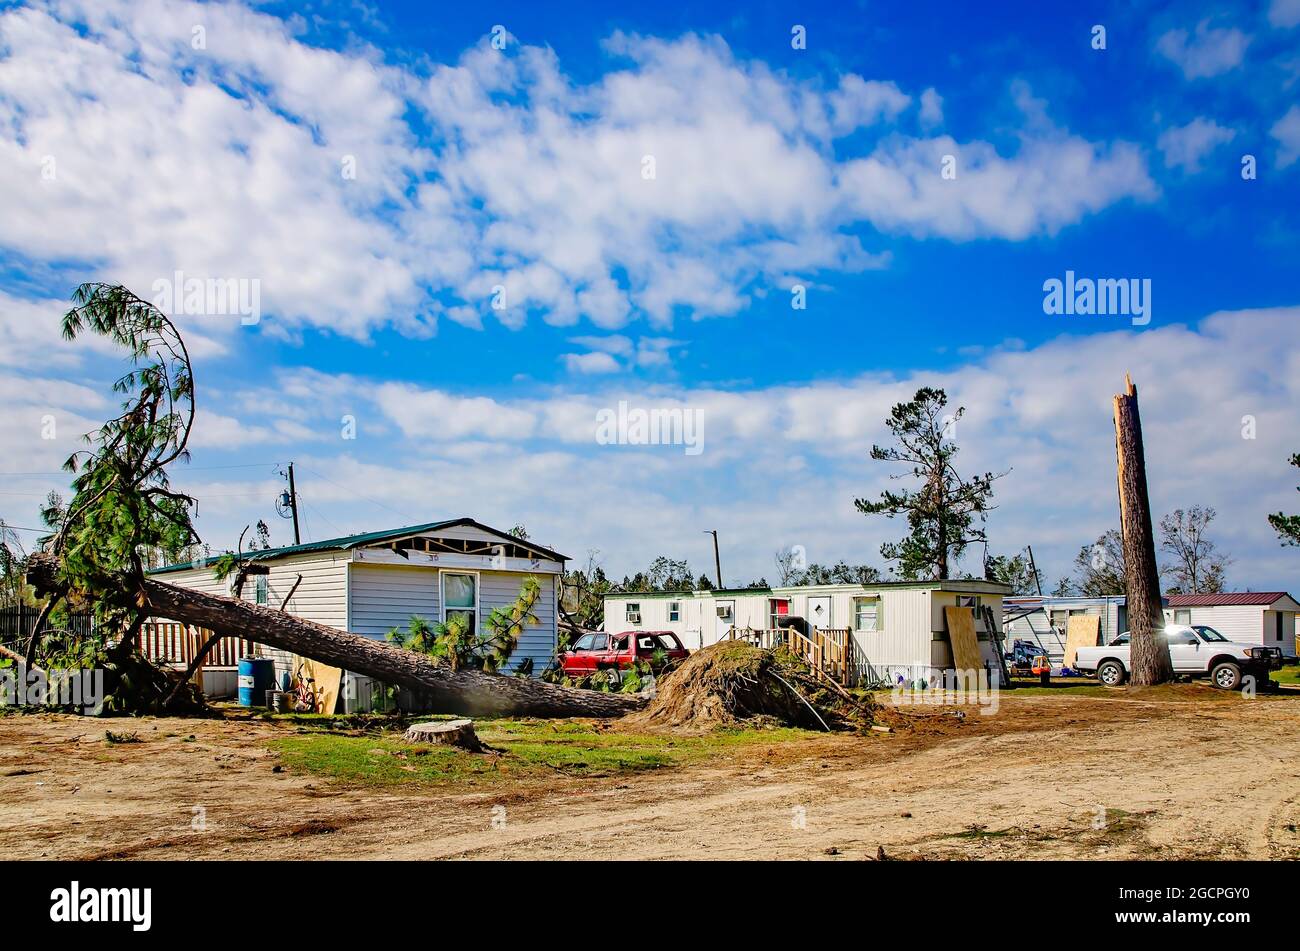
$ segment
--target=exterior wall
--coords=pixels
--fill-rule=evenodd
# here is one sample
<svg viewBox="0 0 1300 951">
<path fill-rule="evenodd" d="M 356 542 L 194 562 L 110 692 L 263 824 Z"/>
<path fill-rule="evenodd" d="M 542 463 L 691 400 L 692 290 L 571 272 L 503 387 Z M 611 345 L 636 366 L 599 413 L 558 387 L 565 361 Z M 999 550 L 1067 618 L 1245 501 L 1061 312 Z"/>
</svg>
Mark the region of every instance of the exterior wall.
<svg viewBox="0 0 1300 951">
<path fill-rule="evenodd" d="M 288 613 L 341 630 L 347 630 L 347 552 L 328 552 L 296 555 L 267 562 L 267 607 L 279 608 L 301 573 L 302 581 L 285 608 Z M 217 581 L 210 566 L 160 574 L 159 580 L 207 593 L 229 596 L 231 579 Z M 277 684 L 285 673 L 292 675 L 294 671 L 293 654 L 259 645 L 256 656 L 271 657 L 275 662 Z M 249 576 L 242 589 L 242 599 L 251 603 L 257 600 L 258 576 Z M 249 631 L 246 636 L 256 642 L 257 632 Z"/>
<path fill-rule="evenodd" d="M 825 627 L 850 630 L 859 669 L 867 679 L 899 682 L 934 681 L 951 662 L 943 606 L 956 603 L 957 594 L 977 595 L 1000 619 L 1003 595 L 980 590 L 981 584 L 948 583 L 961 589 L 936 591 L 926 587 L 831 585 L 720 593 L 706 591 L 675 594 L 621 594 L 605 598 L 605 630 L 613 631 L 633 629 L 673 631 L 690 650 L 711 644 L 726 633 L 726 627 L 715 622 L 718 601 L 735 601 L 735 627 L 761 629 L 770 628 L 769 599 L 789 599 L 789 615 L 809 618 L 809 598 L 829 597 L 830 617 Z M 880 630 L 865 633 L 853 630 L 855 619 L 854 599 L 861 597 L 879 597 L 884 615 Z M 977 615 L 976 628 L 987 663 L 995 670 L 998 665 L 997 653 L 982 617 Z M 640 604 L 641 624 L 626 622 L 626 606 L 630 603 Z M 668 621 L 668 605 L 675 601 L 682 605 L 678 621 Z"/>
<path fill-rule="evenodd" d="M 351 631 L 382 641 L 393 627 L 406 630 L 413 614 L 435 623 L 442 621 L 440 568 L 383 564 L 353 563 L 350 567 Z M 534 609 L 539 623 L 526 628 L 512 657 L 509 669 L 514 669 L 526 658 L 532 658 L 535 673 L 539 674 L 551 663 L 556 647 L 555 575 L 533 572 L 541 586 L 541 594 Z M 507 607 L 517 599 L 527 572 L 503 572 L 478 570 L 478 625 L 481 633 L 486 618 L 493 609 Z M 459 573 L 471 569 L 444 569 Z"/>
<path fill-rule="evenodd" d="M 1214 628 L 1230 640 L 1250 644 L 1265 644 L 1269 646 L 1279 646 L 1276 640 L 1264 641 L 1264 608 L 1259 605 L 1222 605 L 1203 607 L 1196 606 L 1180 609 L 1166 608 L 1166 616 L 1172 622 L 1176 610 L 1190 610 L 1191 624 L 1203 624 Z"/>
<path fill-rule="evenodd" d="M 1108 598 L 1044 598 L 1041 602 L 1044 609 L 1006 623 L 1006 643 L 1009 649 L 1015 639 L 1037 642 L 1047 654 L 1052 665 L 1059 668 L 1063 663 L 1066 635 L 1066 629 L 1053 627 L 1050 614 L 1055 611 L 1075 612 L 1098 617 L 1102 644 L 1109 643 L 1127 628 L 1126 620 L 1121 617 L 1124 600 L 1121 596 Z M 1005 603 L 1004 614 L 1010 616 L 1021 614 L 1028 609 L 1028 605 Z"/>
</svg>

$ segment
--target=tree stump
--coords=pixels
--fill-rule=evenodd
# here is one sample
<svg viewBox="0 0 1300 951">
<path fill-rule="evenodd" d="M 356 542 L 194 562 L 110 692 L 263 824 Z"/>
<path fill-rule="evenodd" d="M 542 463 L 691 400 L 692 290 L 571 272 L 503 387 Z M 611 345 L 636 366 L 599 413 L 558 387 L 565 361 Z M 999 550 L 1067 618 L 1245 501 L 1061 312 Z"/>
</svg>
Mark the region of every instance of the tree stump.
<svg viewBox="0 0 1300 951">
<path fill-rule="evenodd" d="M 477 737 L 472 720 L 465 719 L 414 724 L 408 728 L 403 738 L 407 743 L 427 743 L 455 746 L 473 752 L 480 752 L 483 748 Z"/>
</svg>

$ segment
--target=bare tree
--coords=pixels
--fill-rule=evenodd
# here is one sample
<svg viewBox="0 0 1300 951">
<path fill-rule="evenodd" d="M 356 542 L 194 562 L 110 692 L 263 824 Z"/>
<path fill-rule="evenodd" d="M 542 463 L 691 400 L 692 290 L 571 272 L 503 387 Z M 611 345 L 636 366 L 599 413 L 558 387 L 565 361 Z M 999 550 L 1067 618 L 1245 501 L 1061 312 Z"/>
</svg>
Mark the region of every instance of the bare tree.
<svg viewBox="0 0 1300 951">
<path fill-rule="evenodd" d="M 774 561 L 778 570 L 777 574 L 781 585 L 788 586 L 796 582 L 802 572 L 802 568 L 799 564 L 800 556 L 792 546 L 784 546 L 775 552 Z"/>
<path fill-rule="evenodd" d="M 1092 545 L 1082 547 L 1074 561 L 1075 575 L 1068 587 L 1064 578 L 1058 587 L 1058 591 L 1063 590 L 1086 597 L 1096 597 L 1126 594 L 1125 567 L 1122 538 L 1119 530 L 1112 529 L 1100 535 Z"/>
<path fill-rule="evenodd" d="M 1169 592 L 1182 594 L 1203 593 L 1216 593 L 1224 591 L 1227 567 L 1232 559 L 1221 553 L 1213 541 L 1206 536 L 1207 528 L 1217 514 L 1212 507 L 1195 505 L 1188 510 L 1176 509 L 1159 520 L 1160 550 L 1173 558 L 1172 562 L 1164 566 L 1163 573 L 1171 579 Z"/>
</svg>

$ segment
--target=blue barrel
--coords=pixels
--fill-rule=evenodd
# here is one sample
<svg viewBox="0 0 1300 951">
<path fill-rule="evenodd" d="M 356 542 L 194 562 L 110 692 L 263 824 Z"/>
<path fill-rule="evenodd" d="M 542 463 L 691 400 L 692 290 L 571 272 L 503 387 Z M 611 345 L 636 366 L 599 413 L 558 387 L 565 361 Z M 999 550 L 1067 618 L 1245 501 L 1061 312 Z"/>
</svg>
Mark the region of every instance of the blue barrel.
<svg viewBox="0 0 1300 951">
<path fill-rule="evenodd" d="M 242 707 L 264 706 L 266 691 L 274 688 L 274 662 L 268 658 L 257 658 L 245 657 L 238 660 L 238 702 Z"/>
</svg>

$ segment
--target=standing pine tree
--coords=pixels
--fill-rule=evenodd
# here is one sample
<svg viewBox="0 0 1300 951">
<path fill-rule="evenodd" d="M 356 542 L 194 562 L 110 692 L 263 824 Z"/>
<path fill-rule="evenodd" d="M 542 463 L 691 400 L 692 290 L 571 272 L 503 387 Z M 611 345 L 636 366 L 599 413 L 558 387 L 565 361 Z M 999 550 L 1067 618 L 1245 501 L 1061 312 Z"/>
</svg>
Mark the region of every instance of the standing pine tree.
<svg viewBox="0 0 1300 951">
<path fill-rule="evenodd" d="M 1268 521 L 1277 533 L 1283 545 L 1300 545 L 1300 515 L 1289 515 L 1279 512 L 1268 516 Z M 1300 453 L 1291 455 L 1290 464 L 1295 467 L 1300 467 Z M 1296 489 L 1300 492 L 1300 486 Z"/>
<path fill-rule="evenodd" d="M 910 402 L 895 404 L 885 424 L 899 445 L 888 448 L 873 446 L 870 457 L 879 461 L 909 464 L 911 471 L 890 478 L 914 477 L 920 483 L 914 490 L 884 491 L 878 501 L 855 499 L 856 508 L 865 514 L 906 515 L 911 532 L 897 543 L 884 543 L 880 550 L 885 559 L 899 562 L 898 574 L 905 579 L 949 579 L 951 560 L 959 558 L 970 543 L 987 540 L 981 524 L 991 507 L 992 482 L 1003 475 L 990 472 L 964 480 L 951 462 L 959 448 L 952 437 L 957 422 L 965 413 L 961 406 L 953 414 L 945 414 L 948 398 L 942 389 L 922 387 Z"/>
</svg>

